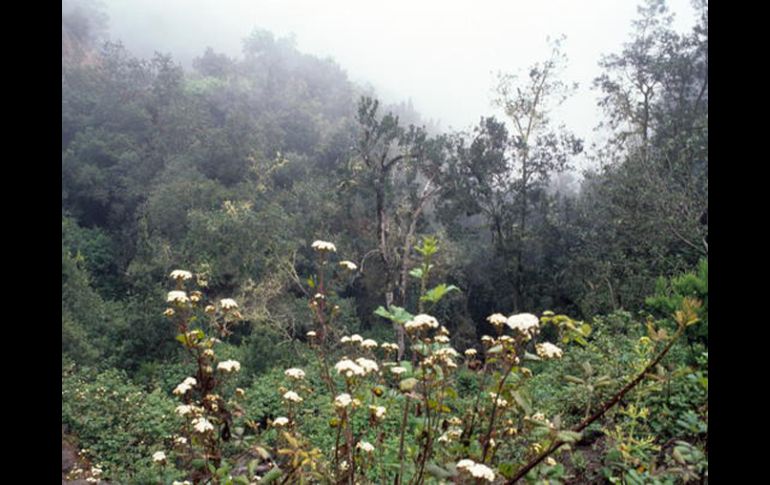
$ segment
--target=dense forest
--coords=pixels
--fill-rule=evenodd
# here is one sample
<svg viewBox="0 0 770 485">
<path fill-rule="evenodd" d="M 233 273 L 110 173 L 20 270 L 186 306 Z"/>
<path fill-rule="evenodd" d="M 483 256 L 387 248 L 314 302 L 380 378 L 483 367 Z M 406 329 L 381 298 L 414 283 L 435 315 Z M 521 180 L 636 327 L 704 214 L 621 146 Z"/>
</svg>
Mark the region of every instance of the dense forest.
<svg viewBox="0 0 770 485">
<path fill-rule="evenodd" d="M 708 5 L 697 2 L 698 21 L 687 34 L 675 31 L 663 0 L 650 0 L 641 5 L 626 44 L 598 60 L 602 73 L 594 81 L 609 136 L 601 146 L 587 146 L 551 114 L 574 90 L 563 74 L 567 59 L 558 40 L 549 55 L 520 75 L 499 75 L 495 103 L 504 117 L 481 113 L 472 130 L 448 132 L 427 125 L 409 103 L 386 106 L 371 89 L 355 85 L 335 61 L 304 54 L 289 40 L 258 29 L 244 40 L 242 56 L 231 57 L 206 48 L 187 70 L 168 55 L 137 58 L 119 42 L 104 41 L 109 19 L 90 3 L 62 5 L 62 438 L 81 451 L 66 479 L 110 483 L 598 483 L 708 483 Z M 582 174 L 574 170 L 578 155 L 593 162 Z"/>
</svg>

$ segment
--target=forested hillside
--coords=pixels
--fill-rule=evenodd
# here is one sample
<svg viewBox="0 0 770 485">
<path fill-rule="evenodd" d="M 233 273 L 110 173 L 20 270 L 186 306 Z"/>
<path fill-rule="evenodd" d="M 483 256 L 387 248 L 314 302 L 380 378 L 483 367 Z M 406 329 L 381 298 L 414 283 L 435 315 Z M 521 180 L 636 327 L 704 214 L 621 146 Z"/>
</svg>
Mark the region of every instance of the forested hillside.
<svg viewBox="0 0 770 485">
<path fill-rule="evenodd" d="M 624 47 L 598 60 L 603 73 L 594 81 L 605 116 L 606 144 L 588 147 L 553 116 L 554 108 L 574 93 L 562 70 L 568 61 L 556 41 L 550 55 L 519 76 L 501 75 L 495 93 L 500 116 L 482 112 L 472 130 L 447 132 L 427 126 L 409 104 L 385 106 L 372 91 L 353 84 L 338 63 L 301 53 L 291 40 L 257 29 L 244 41 L 242 56 L 232 57 L 207 49 L 185 70 L 169 54 L 139 59 L 118 42 L 103 42 L 108 18 L 87 4 L 62 11 L 62 422 L 92 468 L 67 470 L 69 478 L 116 483 L 502 483 L 676 483 L 708 481 L 708 27 L 707 3 L 698 4 L 700 19 L 689 34 L 677 34 L 661 1 L 645 2 Z M 582 153 L 594 167 L 576 177 L 574 160 Z"/>
</svg>

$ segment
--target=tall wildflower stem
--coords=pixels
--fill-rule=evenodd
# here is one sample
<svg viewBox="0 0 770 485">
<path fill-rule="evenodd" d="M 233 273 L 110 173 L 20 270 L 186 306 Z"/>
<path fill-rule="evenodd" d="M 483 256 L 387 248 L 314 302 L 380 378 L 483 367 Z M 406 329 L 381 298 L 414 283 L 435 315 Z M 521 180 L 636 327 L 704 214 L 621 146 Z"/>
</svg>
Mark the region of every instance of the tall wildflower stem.
<svg viewBox="0 0 770 485">
<path fill-rule="evenodd" d="M 404 442 L 407 420 L 408 416 L 409 402 L 409 398 L 406 394 L 404 397 L 405 399 L 403 412 L 402 417 L 401 427 L 399 443 L 399 474 L 396 480 L 396 485 L 401 485 L 402 483 L 404 471 Z"/>
<path fill-rule="evenodd" d="M 505 382 L 510 374 L 515 364 L 515 361 L 511 361 L 503 377 L 498 384 L 496 395 L 493 402 L 493 405 L 488 428 L 484 440 L 484 447 L 482 457 L 482 463 L 484 463 L 486 459 L 490 446 L 492 432 L 494 428 L 494 423 L 498 406 L 498 400 Z"/>
</svg>

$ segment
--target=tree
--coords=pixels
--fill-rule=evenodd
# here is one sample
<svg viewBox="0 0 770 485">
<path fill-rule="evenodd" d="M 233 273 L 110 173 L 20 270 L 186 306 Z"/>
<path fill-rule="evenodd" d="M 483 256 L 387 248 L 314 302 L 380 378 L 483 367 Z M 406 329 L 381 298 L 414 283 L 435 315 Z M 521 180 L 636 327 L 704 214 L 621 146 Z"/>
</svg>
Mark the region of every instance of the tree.
<svg viewBox="0 0 770 485">
<path fill-rule="evenodd" d="M 528 222 L 534 199 L 540 198 L 552 175 L 568 168 L 569 157 L 582 152 L 582 142 L 573 135 L 562 125 L 554 127 L 549 118 L 550 111 L 564 101 L 576 87 L 559 80 L 567 58 L 561 51 L 561 39 L 554 41 L 549 58 L 532 66 L 525 80 L 520 80 L 516 75 L 504 74 L 499 75 L 496 104 L 503 109 L 511 124 L 511 138 L 509 144 L 509 158 L 506 171 L 497 189 L 514 194 L 510 201 L 512 217 L 511 224 L 513 231 L 512 243 L 515 268 L 512 275 L 515 281 L 512 295 L 514 311 L 518 311 L 526 306 L 523 300 L 524 288 L 525 259 L 530 245 Z M 512 247 L 506 244 L 506 252 Z"/>
<path fill-rule="evenodd" d="M 359 103 L 357 118 L 360 130 L 355 150 L 356 157 L 352 160 L 353 171 L 359 173 L 367 188 L 374 193 L 375 203 L 377 252 L 382 266 L 386 305 L 404 306 L 406 297 L 407 273 L 418 224 L 427 204 L 439 192 L 440 186 L 435 182 L 440 170 L 444 139 L 429 139 L 424 129 L 411 125 L 407 128 L 400 126 L 398 117 L 389 112 L 382 117 L 378 115 L 379 101 L 364 96 Z M 399 346 L 399 360 L 403 354 L 405 345 L 403 327 L 394 324 Z"/>
</svg>

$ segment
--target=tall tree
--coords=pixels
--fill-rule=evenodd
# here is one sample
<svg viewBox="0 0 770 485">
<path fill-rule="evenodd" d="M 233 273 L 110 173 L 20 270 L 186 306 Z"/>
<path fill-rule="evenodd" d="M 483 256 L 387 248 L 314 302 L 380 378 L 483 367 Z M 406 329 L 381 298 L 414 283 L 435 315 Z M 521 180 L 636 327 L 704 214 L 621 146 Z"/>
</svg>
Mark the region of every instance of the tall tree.
<svg viewBox="0 0 770 485">
<path fill-rule="evenodd" d="M 552 43 L 551 55 L 544 61 L 531 66 L 525 80 L 520 80 L 516 75 L 504 74 L 499 77 L 496 104 L 503 109 L 511 124 L 510 157 L 508 167 L 510 177 L 506 189 L 514 194 L 513 205 L 514 220 L 513 255 L 515 259 L 513 305 L 515 311 L 521 310 L 523 306 L 525 259 L 529 243 L 528 217 L 533 203 L 533 198 L 546 187 L 552 174 L 560 172 L 568 168 L 569 157 L 582 152 L 582 143 L 562 125 L 554 126 L 549 116 L 552 109 L 562 103 L 576 88 L 577 84 L 569 85 L 560 79 L 567 58 L 561 49 L 561 38 Z"/>
</svg>

